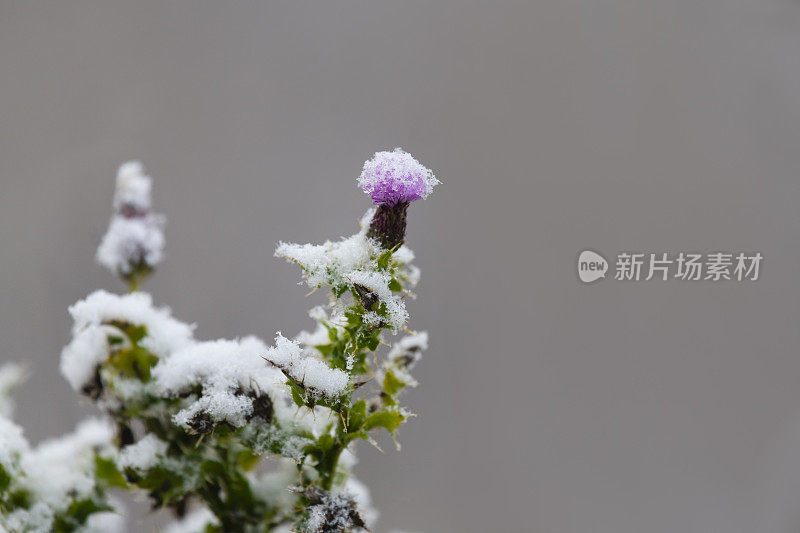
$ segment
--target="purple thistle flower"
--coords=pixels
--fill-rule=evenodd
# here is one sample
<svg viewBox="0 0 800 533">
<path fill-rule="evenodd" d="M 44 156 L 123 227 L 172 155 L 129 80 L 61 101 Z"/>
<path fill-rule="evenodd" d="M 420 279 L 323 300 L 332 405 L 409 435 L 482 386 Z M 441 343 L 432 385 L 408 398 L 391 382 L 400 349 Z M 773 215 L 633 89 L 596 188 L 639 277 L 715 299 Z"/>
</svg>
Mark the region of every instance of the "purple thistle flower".
<svg viewBox="0 0 800 533">
<path fill-rule="evenodd" d="M 393 206 L 399 203 L 408 203 L 420 199 L 425 199 L 439 182 L 431 171 L 422 165 L 408 153 L 396 147 L 393 151 L 384 151 L 375 153 L 374 157 L 364 163 L 363 169 L 358 181 L 359 186 L 372 198 L 374 204 L 379 205 Z"/>
</svg>

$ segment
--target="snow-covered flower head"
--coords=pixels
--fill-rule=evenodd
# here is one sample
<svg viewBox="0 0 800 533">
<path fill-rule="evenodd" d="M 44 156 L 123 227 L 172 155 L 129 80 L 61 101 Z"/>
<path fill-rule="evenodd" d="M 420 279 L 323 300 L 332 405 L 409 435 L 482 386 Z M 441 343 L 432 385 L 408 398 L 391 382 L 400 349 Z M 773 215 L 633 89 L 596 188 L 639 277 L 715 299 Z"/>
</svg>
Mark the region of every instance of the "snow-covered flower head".
<svg viewBox="0 0 800 533">
<path fill-rule="evenodd" d="M 431 170 L 422 165 L 410 154 L 398 147 L 391 151 L 383 151 L 375 153 L 374 157 L 364 163 L 362 172 L 358 180 L 358 184 L 372 199 L 375 205 L 395 205 L 399 203 L 407 203 L 420 199 L 425 199 L 432 191 L 435 186 L 440 183 Z"/>
<path fill-rule="evenodd" d="M 97 251 L 96 258 L 99 263 L 135 286 L 142 279 L 162 260 L 165 243 L 163 231 L 165 219 L 162 215 L 151 212 L 151 197 L 152 179 L 144 173 L 141 163 L 133 161 L 122 164 L 118 171 L 113 203 L 114 211 L 107 231 Z"/>
</svg>

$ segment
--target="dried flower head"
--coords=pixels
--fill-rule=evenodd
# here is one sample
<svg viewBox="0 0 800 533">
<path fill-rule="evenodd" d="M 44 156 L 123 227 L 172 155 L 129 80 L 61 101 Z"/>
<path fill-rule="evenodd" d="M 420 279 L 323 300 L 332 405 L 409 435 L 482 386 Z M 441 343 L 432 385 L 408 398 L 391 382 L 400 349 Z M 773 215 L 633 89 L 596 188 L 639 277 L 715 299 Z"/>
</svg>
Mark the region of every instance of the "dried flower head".
<svg viewBox="0 0 800 533">
<path fill-rule="evenodd" d="M 374 157 L 364 163 L 363 169 L 358 181 L 359 186 L 372 198 L 374 204 L 392 206 L 399 203 L 407 203 L 420 199 L 425 199 L 439 182 L 434 175 L 432 171 L 421 164 L 410 154 L 398 147 L 391 151 L 383 151 L 375 153 Z"/>
</svg>

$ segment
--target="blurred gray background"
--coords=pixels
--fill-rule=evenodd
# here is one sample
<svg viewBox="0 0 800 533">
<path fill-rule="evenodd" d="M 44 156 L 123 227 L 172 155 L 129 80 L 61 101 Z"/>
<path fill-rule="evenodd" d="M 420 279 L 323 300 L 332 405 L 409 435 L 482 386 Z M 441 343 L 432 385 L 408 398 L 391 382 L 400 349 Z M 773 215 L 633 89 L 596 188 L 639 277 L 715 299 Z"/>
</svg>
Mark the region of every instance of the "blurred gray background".
<svg viewBox="0 0 800 533">
<path fill-rule="evenodd" d="M 319 301 L 297 285 L 297 269 L 272 256 L 276 240 L 319 241 L 352 233 L 368 202 L 353 181 L 374 151 L 402 145 L 445 182 L 429 199 L 411 207 L 408 240 L 424 273 L 418 300 L 411 303 L 412 327 L 431 331 L 431 348 L 418 370 L 421 386 L 406 398 L 419 416 L 401 430 L 402 453 L 363 448 L 356 473 L 370 485 L 383 517 L 377 531 L 586 533 L 800 531 L 800 362 L 798 328 L 800 257 L 800 3 L 793 0 L 655 0 L 272 2 L 1 2 L 0 7 L 0 360 L 26 360 L 34 373 L 18 398 L 18 416 L 34 441 L 66 431 L 91 409 L 83 405 L 58 373 L 58 353 L 69 337 L 68 305 L 99 287 L 121 291 L 121 285 L 93 262 L 93 253 L 107 225 L 116 167 L 125 160 L 139 157 L 155 179 L 155 205 L 169 216 L 167 261 L 146 288 L 206 338 L 293 333 L 312 325 L 304 311 Z M 612 256 L 619 251 L 760 251 L 765 257 L 759 282 L 578 282 L 574 260 L 585 247 Z M 132 523 L 131 531 L 151 531 L 153 525 Z"/>
</svg>

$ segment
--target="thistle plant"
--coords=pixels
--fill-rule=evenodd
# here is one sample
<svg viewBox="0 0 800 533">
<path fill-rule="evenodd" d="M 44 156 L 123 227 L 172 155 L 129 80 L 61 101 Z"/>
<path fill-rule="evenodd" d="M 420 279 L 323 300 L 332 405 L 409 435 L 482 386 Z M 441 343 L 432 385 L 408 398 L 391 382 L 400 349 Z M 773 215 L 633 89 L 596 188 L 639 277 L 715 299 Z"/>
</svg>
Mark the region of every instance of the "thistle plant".
<svg viewBox="0 0 800 533">
<path fill-rule="evenodd" d="M 73 321 L 72 339 L 61 352 L 61 370 L 71 387 L 97 406 L 103 417 L 83 422 L 73 434 L 30 447 L 11 418 L 8 392 L 24 373 L 14 364 L 0 369 L 0 531 L 115 531 L 124 528 L 123 509 L 115 493 L 128 490 L 146 496 L 154 509 L 166 508 L 175 516 L 167 532 L 285 532 L 328 533 L 370 530 L 378 514 L 370 505 L 368 489 L 353 476 L 356 443 L 364 441 L 377 447 L 376 434 L 384 430 L 394 438 L 399 427 L 413 415 L 400 404 L 402 392 L 418 385 L 411 372 L 429 343 L 427 333 L 408 330 L 406 301 L 419 278 L 412 251 L 404 244 L 408 207 L 413 201 L 427 197 L 439 181 L 406 151 L 379 152 L 364 164 L 358 183 L 374 204 L 361 219 L 359 232 L 349 237 L 319 245 L 279 243 L 275 255 L 299 266 L 310 291 L 328 290 L 328 303 L 308 312 L 316 327 L 290 338 L 277 331 L 271 346 L 255 336 L 205 341 L 196 339 L 195 327 L 175 319 L 168 308 L 155 306 L 150 295 L 138 289 L 163 258 L 165 219 L 151 210 L 151 181 L 139 163 L 125 163 L 118 172 L 112 219 L 95 259 L 127 283 L 129 293 L 119 294 L 98 290 L 68 309 Z"/>
</svg>

